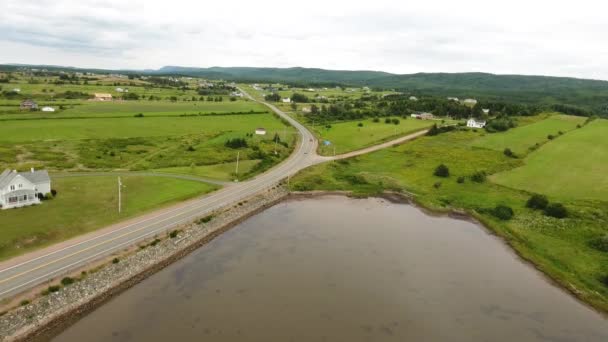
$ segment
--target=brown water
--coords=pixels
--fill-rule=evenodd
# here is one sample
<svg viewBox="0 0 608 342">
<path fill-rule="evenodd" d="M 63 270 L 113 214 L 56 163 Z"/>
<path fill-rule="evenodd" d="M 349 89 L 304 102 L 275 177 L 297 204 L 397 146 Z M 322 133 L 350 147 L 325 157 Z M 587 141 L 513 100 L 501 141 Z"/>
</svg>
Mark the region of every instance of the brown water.
<svg viewBox="0 0 608 342">
<path fill-rule="evenodd" d="M 394 341 L 608 341 L 608 320 L 552 285 L 535 270 L 522 262 L 502 242 L 474 223 L 443 217 L 432 217 L 409 205 L 394 204 L 378 199 L 357 200 L 339 197 L 284 202 L 244 222 L 215 240 L 109 302 L 58 336 L 55 341 Z"/>
</svg>

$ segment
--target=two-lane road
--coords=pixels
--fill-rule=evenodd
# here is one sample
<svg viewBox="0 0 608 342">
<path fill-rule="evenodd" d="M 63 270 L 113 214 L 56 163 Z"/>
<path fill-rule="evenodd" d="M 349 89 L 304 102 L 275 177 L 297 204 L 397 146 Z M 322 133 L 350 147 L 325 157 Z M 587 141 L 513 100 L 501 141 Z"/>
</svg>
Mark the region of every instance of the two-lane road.
<svg viewBox="0 0 608 342">
<path fill-rule="evenodd" d="M 266 103 L 266 105 L 296 128 L 300 136 L 299 142 L 291 156 L 273 169 L 250 180 L 229 185 L 222 189 L 209 195 L 182 203 L 129 221 L 98 232 L 91 233 L 49 248 L 35 253 L 13 259 L 0 265 L 0 299 L 10 297 L 51 279 L 74 270 L 96 260 L 160 233 L 167 231 L 180 224 L 187 223 L 214 210 L 241 200 L 273 186 L 281 180 L 308 166 L 323 160 L 316 155 L 317 142 L 313 135 L 302 125 L 274 106 Z"/>
</svg>

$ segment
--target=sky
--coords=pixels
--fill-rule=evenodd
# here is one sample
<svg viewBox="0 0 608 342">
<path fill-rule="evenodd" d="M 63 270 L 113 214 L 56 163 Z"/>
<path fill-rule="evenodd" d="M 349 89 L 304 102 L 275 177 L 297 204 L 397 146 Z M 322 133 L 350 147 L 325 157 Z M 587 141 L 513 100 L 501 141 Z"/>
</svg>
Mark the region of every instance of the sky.
<svg viewBox="0 0 608 342">
<path fill-rule="evenodd" d="M 378 70 L 396 73 L 437 72 L 487 72 L 491 73 L 566 76 L 608 80 L 608 1 L 521 0 L 395 1 L 382 0 L 352 1 L 309 0 L 301 1 L 225 0 L 221 1 L 187 0 L 158 1 L 152 0 L 0 0 L 0 63 L 40 64 L 113 69 L 154 69 L 167 65 L 200 67 L 223 66 L 290 67 L 296 66 L 346 70 Z"/>
</svg>

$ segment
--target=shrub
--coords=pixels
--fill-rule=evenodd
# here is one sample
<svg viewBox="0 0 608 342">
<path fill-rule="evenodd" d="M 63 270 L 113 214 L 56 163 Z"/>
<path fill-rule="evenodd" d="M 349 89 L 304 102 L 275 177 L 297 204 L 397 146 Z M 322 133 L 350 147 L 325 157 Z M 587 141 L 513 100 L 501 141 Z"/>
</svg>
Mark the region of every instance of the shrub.
<svg viewBox="0 0 608 342">
<path fill-rule="evenodd" d="M 487 176 L 485 172 L 486 171 L 479 171 L 471 175 L 471 180 L 478 183 L 482 183 L 485 182 Z"/>
<path fill-rule="evenodd" d="M 174 238 L 177 237 L 178 233 L 178 231 L 174 230 L 170 232 L 169 236 L 170 238 Z"/>
<path fill-rule="evenodd" d="M 608 252 L 608 234 L 606 234 L 602 236 L 591 240 L 589 243 L 590 246 L 600 251 L 604 252 Z"/>
<path fill-rule="evenodd" d="M 608 287 L 608 275 L 604 275 L 599 278 L 600 282 L 604 284 L 604 285 Z"/>
<path fill-rule="evenodd" d="M 61 281 L 62 285 L 66 286 L 71 284 L 74 283 L 75 280 L 73 278 L 69 277 L 64 277 Z"/>
<path fill-rule="evenodd" d="M 113 264 L 115 264 L 119 263 L 120 260 L 118 258 L 114 258 L 112 261 Z"/>
<path fill-rule="evenodd" d="M 188 145 L 187 151 L 191 152 L 195 151 L 195 148 L 194 147 L 190 145 L 189 147 Z"/>
<path fill-rule="evenodd" d="M 61 287 L 58 285 L 52 285 L 47 288 L 47 291 L 50 293 L 58 292 L 59 291 Z"/>
<path fill-rule="evenodd" d="M 158 239 L 156 239 L 150 243 L 150 246 L 155 246 L 161 241 Z"/>
<path fill-rule="evenodd" d="M 50 200 L 54 198 L 53 197 L 52 193 L 47 193 L 44 195 L 44 199 L 46 200 Z"/>
<path fill-rule="evenodd" d="M 57 194 L 57 191 L 55 189 L 51 189 L 51 193 L 54 198 Z"/>
<path fill-rule="evenodd" d="M 359 127 L 363 127 L 363 123 L 359 122 L 357 126 Z"/>
<path fill-rule="evenodd" d="M 22 300 L 20 303 L 21 306 L 24 306 L 29 304 L 31 302 L 28 300 Z"/>
<path fill-rule="evenodd" d="M 509 157 L 514 158 L 515 156 L 514 152 L 509 148 L 505 148 L 505 150 L 503 152 L 505 156 Z"/>
<path fill-rule="evenodd" d="M 546 208 L 549 203 L 549 202 L 546 196 L 537 194 L 533 194 L 529 199 L 526 204 L 526 207 L 533 209 L 538 209 L 542 210 Z"/>
<path fill-rule="evenodd" d="M 435 169 L 434 174 L 434 175 L 440 177 L 445 177 L 443 178 L 449 177 L 450 174 L 449 169 L 445 164 L 441 164 Z"/>
<path fill-rule="evenodd" d="M 559 203 L 550 203 L 545 209 L 545 214 L 552 217 L 559 218 L 565 218 L 569 215 L 566 208 L 563 204 Z"/>
<path fill-rule="evenodd" d="M 202 223 L 206 223 L 210 222 L 213 218 L 213 215 L 209 215 L 200 219 L 199 220 L 199 224 Z"/>
<path fill-rule="evenodd" d="M 374 117 L 372 121 L 375 123 L 378 123 L 380 121 L 379 118 L 375 117 Z"/>
<path fill-rule="evenodd" d="M 501 220 L 509 220 L 513 217 L 514 213 L 513 209 L 511 207 L 504 205 L 497 205 L 491 212 L 492 215 Z"/>
<path fill-rule="evenodd" d="M 134 117 L 139 118 L 145 117 L 144 116 L 144 114 L 142 113 L 137 113 L 139 114 L 135 114 Z"/>
<path fill-rule="evenodd" d="M 390 118 L 386 118 L 384 122 L 387 124 L 390 124 L 391 123 L 391 119 Z"/>
<path fill-rule="evenodd" d="M 440 182 L 435 182 L 437 183 L 433 183 L 435 184 L 433 185 L 435 189 L 439 189 L 441 187 L 442 183 Z"/>
<path fill-rule="evenodd" d="M 461 184 L 465 182 L 465 177 L 461 176 L 460 175 L 457 179 L 457 183 Z"/>
<path fill-rule="evenodd" d="M 400 122 L 400 120 L 395 118 L 390 121 L 395 125 L 398 125 Z"/>
<path fill-rule="evenodd" d="M 550 134 L 546 137 L 550 140 L 553 140 L 555 137 L 551 134 Z"/>
</svg>

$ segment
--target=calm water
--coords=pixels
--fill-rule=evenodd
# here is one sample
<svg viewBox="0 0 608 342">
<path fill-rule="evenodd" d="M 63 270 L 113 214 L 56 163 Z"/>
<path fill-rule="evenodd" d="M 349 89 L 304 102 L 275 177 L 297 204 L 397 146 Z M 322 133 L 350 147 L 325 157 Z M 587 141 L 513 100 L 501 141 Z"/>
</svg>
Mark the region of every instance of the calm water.
<svg viewBox="0 0 608 342">
<path fill-rule="evenodd" d="M 608 321 L 549 283 L 536 271 L 522 262 L 501 242 L 473 223 L 442 217 L 432 217 L 411 206 L 391 203 L 378 199 L 357 200 L 340 197 L 327 197 L 321 199 L 292 201 L 280 204 L 246 221 L 192 254 L 117 297 L 58 336 L 55 341 L 404 341 L 608 341 Z"/>
</svg>

